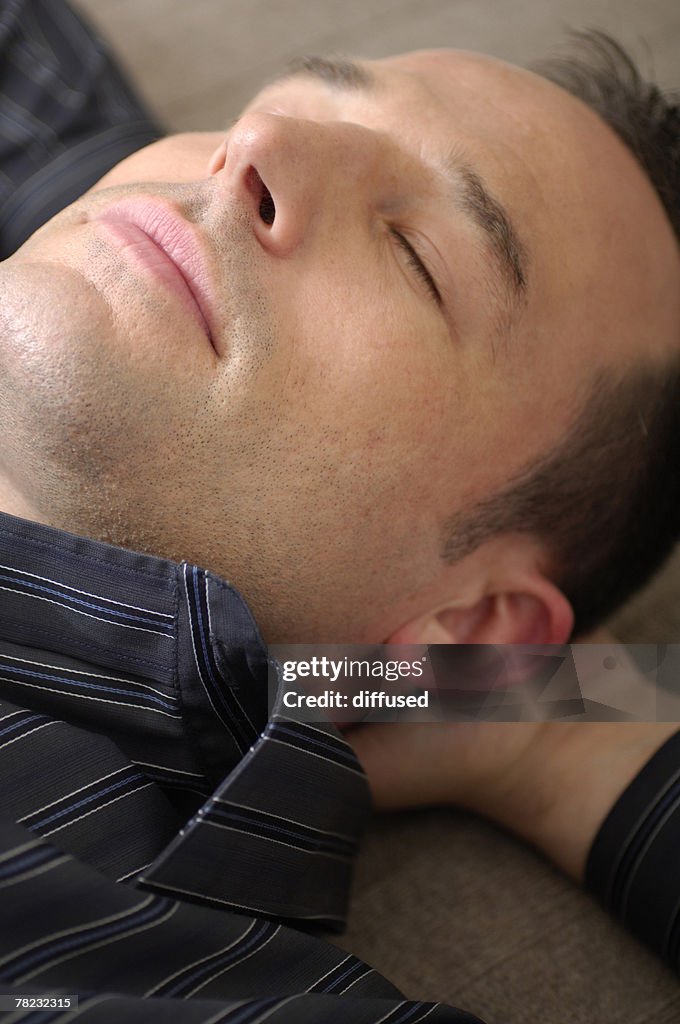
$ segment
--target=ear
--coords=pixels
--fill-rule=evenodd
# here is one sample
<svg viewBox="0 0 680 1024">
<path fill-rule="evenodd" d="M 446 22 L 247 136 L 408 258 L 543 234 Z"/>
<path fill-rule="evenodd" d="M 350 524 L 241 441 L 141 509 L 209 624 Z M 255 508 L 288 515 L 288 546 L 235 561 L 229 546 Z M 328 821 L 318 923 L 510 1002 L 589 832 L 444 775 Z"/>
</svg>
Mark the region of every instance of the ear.
<svg viewBox="0 0 680 1024">
<path fill-rule="evenodd" d="M 572 609 L 567 599 L 553 583 L 536 571 L 523 579 L 517 587 L 481 596 L 468 601 L 452 600 L 411 619 L 392 633 L 387 642 L 397 644 L 434 644 L 438 643 L 495 644 L 561 644 L 567 642 L 572 631 L 574 618 Z"/>
</svg>

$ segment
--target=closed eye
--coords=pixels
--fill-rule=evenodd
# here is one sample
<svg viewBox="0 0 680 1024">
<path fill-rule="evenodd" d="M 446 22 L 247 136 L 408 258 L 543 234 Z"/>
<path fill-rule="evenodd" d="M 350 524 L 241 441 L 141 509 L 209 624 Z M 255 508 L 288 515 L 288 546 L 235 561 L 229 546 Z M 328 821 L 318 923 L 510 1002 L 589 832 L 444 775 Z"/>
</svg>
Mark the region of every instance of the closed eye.
<svg viewBox="0 0 680 1024">
<path fill-rule="evenodd" d="M 427 286 L 431 294 L 440 307 L 442 304 L 442 298 L 435 282 L 427 267 L 417 252 L 405 236 L 395 229 L 392 229 L 392 233 L 395 238 L 406 255 L 410 264 Z"/>
</svg>

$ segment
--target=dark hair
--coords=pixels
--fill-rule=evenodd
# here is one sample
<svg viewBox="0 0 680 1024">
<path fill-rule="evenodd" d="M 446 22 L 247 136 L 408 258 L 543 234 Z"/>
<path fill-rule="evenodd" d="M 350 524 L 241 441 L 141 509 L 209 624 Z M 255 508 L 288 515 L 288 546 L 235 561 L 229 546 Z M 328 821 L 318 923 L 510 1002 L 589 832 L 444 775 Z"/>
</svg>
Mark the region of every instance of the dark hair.
<svg viewBox="0 0 680 1024">
<path fill-rule="evenodd" d="M 525 469 L 502 490 L 448 524 L 443 557 L 454 562 L 499 531 L 529 533 L 546 542 L 550 575 L 571 603 L 575 614 L 574 634 L 586 632 L 602 622 L 658 570 L 680 536 L 680 337 L 678 354 L 664 366 L 641 365 L 619 377 L 613 372 L 597 376 L 576 420 L 561 443 Z M 644 81 L 628 54 L 604 32 L 573 33 L 579 55 L 543 62 L 533 68 L 586 103 L 616 132 L 641 163 L 660 198 L 676 235 L 680 239 L 680 106 L 655 85 Z"/>
</svg>

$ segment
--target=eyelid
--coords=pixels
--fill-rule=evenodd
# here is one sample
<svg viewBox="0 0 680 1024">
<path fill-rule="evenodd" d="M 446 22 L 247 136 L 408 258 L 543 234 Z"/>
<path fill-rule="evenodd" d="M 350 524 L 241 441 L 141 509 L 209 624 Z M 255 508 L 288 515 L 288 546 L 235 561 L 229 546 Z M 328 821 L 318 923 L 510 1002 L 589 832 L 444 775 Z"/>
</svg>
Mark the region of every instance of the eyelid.
<svg viewBox="0 0 680 1024">
<path fill-rule="evenodd" d="M 398 228 L 392 228 L 392 233 L 409 258 L 409 260 L 420 275 L 432 294 L 432 296 L 440 307 L 443 305 L 442 297 L 434 277 L 427 264 L 418 251 L 406 236 Z"/>
</svg>

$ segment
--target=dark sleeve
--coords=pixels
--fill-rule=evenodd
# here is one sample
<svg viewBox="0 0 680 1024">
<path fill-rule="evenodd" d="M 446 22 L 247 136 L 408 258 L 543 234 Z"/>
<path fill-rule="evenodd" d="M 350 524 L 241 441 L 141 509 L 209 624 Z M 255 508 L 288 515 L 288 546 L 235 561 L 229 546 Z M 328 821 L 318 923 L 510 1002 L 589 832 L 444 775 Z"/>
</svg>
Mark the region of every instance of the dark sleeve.
<svg viewBox="0 0 680 1024">
<path fill-rule="evenodd" d="M 101 39 L 61 0 L 6 0 L 0 6 L 0 260 L 12 254 L 40 225 L 81 195 L 108 170 L 125 157 L 164 134 L 120 72 Z"/>
<path fill-rule="evenodd" d="M 680 928 L 680 732 L 676 732 L 662 746 L 633 780 L 609 813 L 593 842 L 586 866 L 586 885 L 611 913 L 618 918 L 635 934 L 677 969 L 679 964 Z"/>
</svg>

